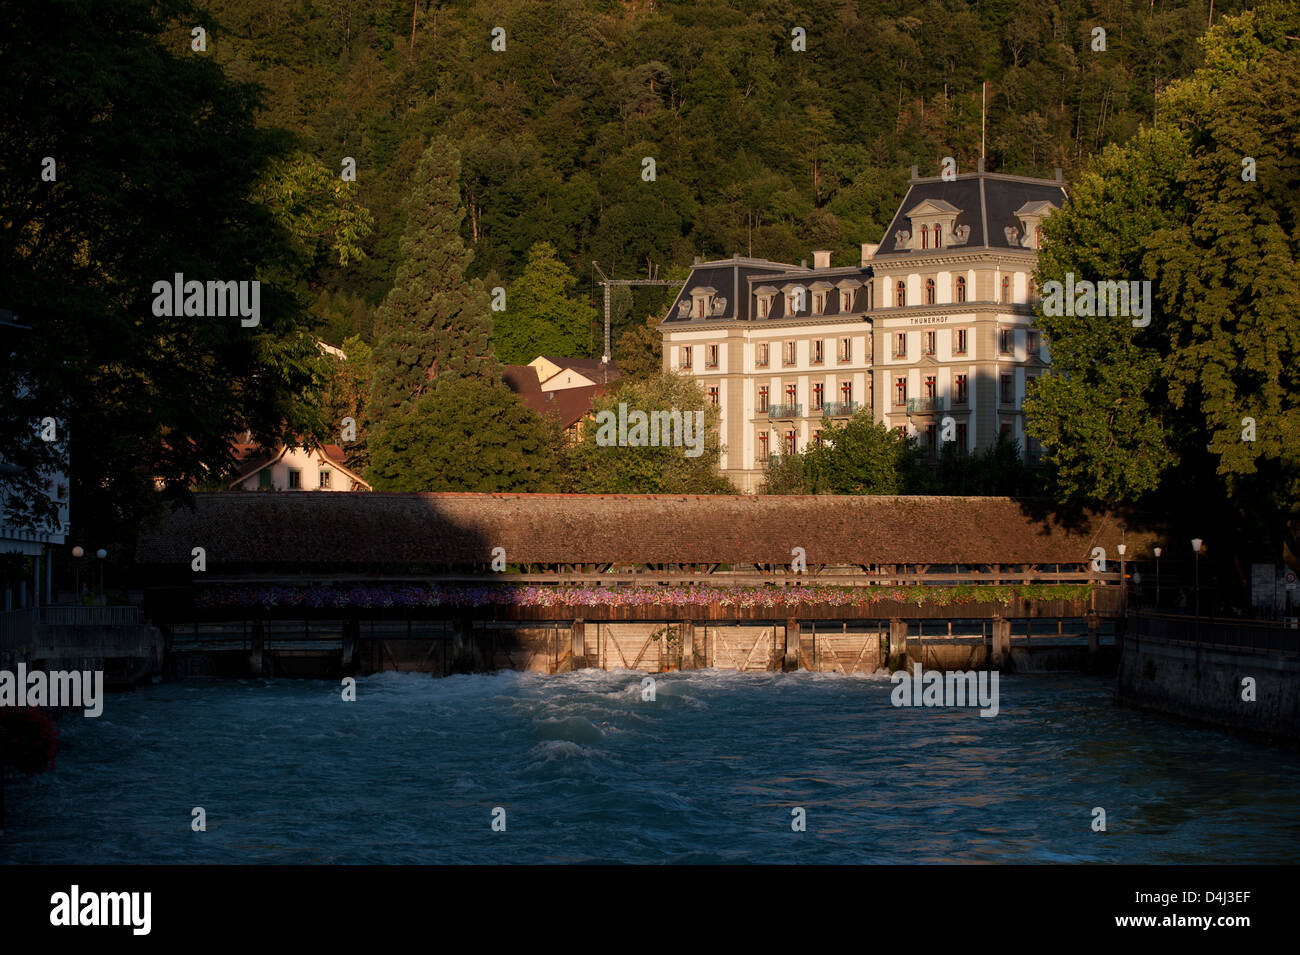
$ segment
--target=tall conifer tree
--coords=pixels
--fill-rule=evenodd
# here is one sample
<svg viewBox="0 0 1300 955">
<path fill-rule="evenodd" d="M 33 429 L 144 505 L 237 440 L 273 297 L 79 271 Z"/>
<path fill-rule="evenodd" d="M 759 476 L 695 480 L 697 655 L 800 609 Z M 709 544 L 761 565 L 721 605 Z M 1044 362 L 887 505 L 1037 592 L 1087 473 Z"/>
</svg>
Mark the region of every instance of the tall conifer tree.
<svg viewBox="0 0 1300 955">
<path fill-rule="evenodd" d="M 376 313 L 372 384 L 369 409 L 370 419 L 378 425 L 412 408 L 436 378 L 496 378 L 499 370 L 491 351 L 491 317 L 489 297 L 479 280 L 466 280 L 465 272 L 473 253 L 464 246 L 459 231 L 464 215 L 459 192 L 460 154 L 444 136 L 435 138 L 418 163 L 407 205 L 407 223 L 401 243 L 401 260 L 392 289 Z"/>
</svg>

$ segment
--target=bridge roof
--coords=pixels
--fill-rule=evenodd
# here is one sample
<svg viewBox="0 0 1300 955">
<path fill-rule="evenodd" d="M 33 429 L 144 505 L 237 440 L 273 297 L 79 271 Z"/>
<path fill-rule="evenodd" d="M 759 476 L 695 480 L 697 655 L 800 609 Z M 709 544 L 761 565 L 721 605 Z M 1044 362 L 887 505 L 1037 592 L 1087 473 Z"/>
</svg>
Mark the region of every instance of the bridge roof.
<svg viewBox="0 0 1300 955">
<path fill-rule="evenodd" d="M 140 537 L 136 562 L 148 565 L 189 565 L 193 547 L 204 546 L 209 573 L 249 566 L 310 569 L 314 566 L 392 567 L 407 564 L 472 564 L 489 562 L 493 547 L 503 547 L 508 563 L 790 563 L 792 547 L 804 547 L 808 564 L 971 564 L 1076 563 L 1087 559 L 1094 545 L 1104 547 L 1109 560 L 1117 560 L 1121 531 L 1116 515 L 1084 514 L 1069 523 L 1029 502 L 986 497 L 594 495 L 441 493 L 415 494 L 276 492 L 196 493 L 194 509 L 179 507 Z M 1129 557 L 1148 556 L 1154 537 L 1128 530 Z"/>
</svg>

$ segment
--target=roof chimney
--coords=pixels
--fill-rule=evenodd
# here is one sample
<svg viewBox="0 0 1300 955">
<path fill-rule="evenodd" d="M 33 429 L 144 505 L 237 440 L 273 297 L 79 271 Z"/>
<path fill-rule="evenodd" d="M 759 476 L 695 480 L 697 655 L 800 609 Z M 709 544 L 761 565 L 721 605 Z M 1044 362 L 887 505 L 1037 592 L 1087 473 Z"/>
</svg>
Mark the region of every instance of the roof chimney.
<svg viewBox="0 0 1300 955">
<path fill-rule="evenodd" d="M 915 180 L 918 178 L 919 166 L 914 164 L 911 168 L 911 179 Z"/>
<path fill-rule="evenodd" d="M 1055 179 L 1057 183 L 1063 182 L 1063 169 L 1060 167 L 1055 167 L 1054 174 L 1055 172 Z"/>
<path fill-rule="evenodd" d="M 701 256 L 695 256 L 693 261 L 693 265 L 698 266 L 701 261 Z"/>
<path fill-rule="evenodd" d="M 813 255 L 814 269 L 827 269 L 831 267 L 831 257 L 832 253 L 829 249 L 822 251 L 814 251 Z"/>
<path fill-rule="evenodd" d="M 801 259 L 800 266 L 801 269 L 807 269 L 807 258 Z"/>
<path fill-rule="evenodd" d="M 862 264 L 865 266 L 870 258 L 874 256 L 875 251 L 879 248 L 879 244 L 875 243 L 864 243 L 861 245 L 862 257 Z"/>
</svg>

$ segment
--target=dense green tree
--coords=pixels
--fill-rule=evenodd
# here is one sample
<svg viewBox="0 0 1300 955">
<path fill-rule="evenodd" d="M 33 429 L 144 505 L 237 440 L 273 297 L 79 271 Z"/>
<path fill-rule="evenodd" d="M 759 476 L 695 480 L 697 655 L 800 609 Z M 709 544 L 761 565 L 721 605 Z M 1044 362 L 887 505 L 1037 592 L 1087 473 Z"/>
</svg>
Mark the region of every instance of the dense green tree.
<svg viewBox="0 0 1300 955">
<path fill-rule="evenodd" d="M 1207 26 L 1205 3 L 1139 6 L 1108 0 L 987 0 L 976 5 L 930 0 L 698 0 L 694 3 L 610 4 L 600 0 L 495 0 L 491 5 L 338 1 L 270 6 L 248 0 L 211 0 L 217 22 L 210 55 L 239 78 L 256 79 L 267 86 L 267 123 L 294 130 L 305 149 L 331 171 L 345 154 L 358 159 L 358 194 L 376 218 L 367 259 L 343 267 L 322 263 L 315 277 L 376 299 L 388 289 L 401 256 L 402 200 L 429 128 L 455 129 L 464 158 L 465 237 L 476 253 L 469 274 L 518 279 L 533 243 L 549 240 L 564 262 L 592 261 L 631 275 L 703 254 L 746 252 L 797 262 L 813 247 L 832 247 L 836 262 L 851 262 L 858 243 L 876 241 L 902 195 L 911 163 L 933 173 L 941 156 L 954 155 L 962 169 L 974 168 L 984 126 L 988 168 L 1004 172 L 1048 174 L 1059 164 L 1070 179 L 1092 153 L 1127 138 L 1155 112 L 1154 94 L 1192 71 L 1202 55 L 1194 40 Z M 483 23 L 506 26 L 507 49 L 492 51 Z M 639 177 L 646 155 L 657 161 L 659 189 Z M 1215 0 L 1216 20 L 1240 11 L 1245 0 Z M 807 29 L 807 50 L 792 50 L 792 23 Z M 1107 29 L 1105 52 L 1092 49 L 1092 27 Z M 988 81 L 986 123 L 981 124 L 981 83 Z"/>
<path fill-rule="evenodd" d="M 6 4 L 0 7 L 0 67 L 6 90 L 0 101 L 0 308 L 13 310 L 31 331 L 0 331 L 0 448 L 12 469 L 5 475 L 10 504 L 40 502 L 41 473 L 58 469 L 62 453 L 70 454 L 73 541 L 97 540 L 119 557 L 159 502 L 155 477 L 174 498 L 223 469 L 230 459 L 229 435 L 246 426 L 262 439 L 323 430 L 315 398 L 318 353 L 293 290 L 287 287 L 299 237 L 256 197 L 285 141 L 255 127 L 256 91 L 227 78 L 211 58 L 190 53 L 188 32 L 194 21 L 189 6 L 164 0 L 123 0 L 111 3 L 56 0 L 48 5 Z M 259 322 L 248 328 L 236 317 L 156 314 L 154 284 L 178 273 L 186 280 L 259 281 Z M 57 417 L 59 441 L 37 441 L 37 421 Z"/>
<path fill-rule="evenodd" d="M 371 465 L 367 476 L 377 491 L 543 492 L 556 490 L 558 478 L 552 425 L 523 404 L 505 385 L 485 379 L 444 376 L 434 381 L 410 409 L 388 420 L 370 439 Z"/>
<path fill-rule="evenodd" d="M 942 445 L 930 483 L 930 492 L 944 495 L 1028 497 L 1041 493 L 1040 480 L 1032 467 L 1025 463 L 1019 442 L 1000 433 L 994 444 L 972 453 L 960 452 L 954 442 L 946 442 Z"/>
<path fill-rule="evenodd" d="M 1042 442 L 1054 486 L 1062 496 L 1096 501 L 1135 500 L 1156 488 L 1175 460 L 1164 420 L 1156 410 L 1163 387 L 1160 352 L 1149 345 L 1155 333 L 1135 328 L 1129 318 L 1040 314 L 1039 321 L 1050 343 L 1054 375 L 1039 378 L 1025 403 L 1028 434 Z M 1174 184 L 1186 156 L 1187 142 L 1177 130 L 1163 127 L 1144 131 L 1126 146 L 1108 148 L 1072 188 L 1071 201 L 1048 221 L 1038 272 L 1039 288 L 1072 272 L 1077 280 L 1137 280 L 1149 277 L 1142 263 L 1152 235 L 1182 213 Z M 1152 318 L 1152 329 L 1164 327 L 1164 320 Z"/>
<path fill-rule="evenodd" d="M 1162 95 L 1160 120 L 1123 146 L 1109 148 L 1081 178 L 1066 209 L 1049 222 L 1039 282 L 1065 277 L 1150 280 L 1155 304 L 1149 324 L 1135 328 L 1129 317 L 1042 317 L 1057 374 L 1040 380 L 1026 407 L 1029 433 L 1043 441 L 1056 495 L 1088 502 L 1137 502 L 1158 506 L 1242 546 L 1272 537 L 1300 510 L 1300 320 L 1300 288 L 1295 267 L 1297 193 L 1300 188 L 1300 61 L 1289 38 L 1300 32 L 1300 14 L 1293 5 L 1268 4 L 1247 15 L 1223 20 L 1206 38 L 1206 67 Z M 1255 162 L 1256 179 L 1243 179 L 1245 156 Z"/>
<path fill-rule="evenodd" d="M 924 464 L 914 439 L 873 420 L 871 412 L 863 410 L 841 426 L 830 422 L 822 431 L 823 445 L 808 452 L 806 481 L 813 493 L 857 494 L 908 494 L 925 483 Z"/>
<path fill-rule="evenodd" d="M 819 487 L 818 476 L 812 464 L 814 455 L 811 451 L 790 455 L 774 455 L 769 459 L 763 479 L 761 493 L 779 495 L 817 494 Z"/>
<path fill-rule="evenodd" d="M 253 198 L 270 210 L 273 218 L 292 238 L 292 264 L 299 275 L 311 271 L 326 251 L 333 253 L 340 265 L 366 257 L 363 243 L 373 228 L 373 215 L 356 201 L 356 182 L 343 180 L 339 173 L 327 169 L 309 155 L 296 151 L 291 155 L 271 160 L 253 192 Z"/>
<path fill-rule="evenodd" d="M 631 379 L 644 379 L 656 377 L 662 372 L 663 335 L 660 329 L 661 316 L 651 312 L 642 324 L 628 329 L 618 340 L 614 351 L 615 361 L 622 376 Z"/>
<path fill-rule="evenodd" d="M 323 394 L 323 412 L 331 430 L 330 442 L 341 445 L 345 452 L 345 463 L 357 473 L 364 474 L 369 466 L 368 435 L 369 431 L 366 407 L 372 372 L 372 349 L 358 336 L 353 336 L 343 341 L 342 349 L 346 357 L 341 359 L 331 355 L 326 357 L 330 372 Z M 344 424 L 347 418 L 351 419 L 351 429 Z M 347 435 L 355 433 L 351 440 Z"/>
<path fill-rule="evenodd" d="M 719 435 L 720 414 L 694 380 L 667 372 L 649 379 L 621 379 L 616 390 L 593 400 L 593 417 L 584 422 L 578 442 L 568 449 L 565 465 L 567 490 L 583 493 L 734 493 L 734 486 L 717 472 L 721 450 Z M 672 412 L 680 412 L 683 425 L 689 417 L 689 433 L 673 425 L 671 437 L 658 434 L 659 446 L 649 445 L 649 428 L 638 440 L 633 413 Z M 623 438 L 617 433 L 620 407 L 627 425 Z M 702 433 L 696 426 L 697 421 L 703 423 Z"/>
<path fill-rule="evenodd" d="M 325 289 L 317 298 L 310 309 L 315 321 L 315 332 L 321 340 L 336 347 L 342 347 L 346 339 L 357 336 L 369 344 L 373 333 L 373 311 L 360 296 L 338 289 Z"/>
<path fill-rule="evenodd" d="M 529 250 L 528 263 L 522 275 L 509 287 L 505 310 L 498 312 L 493 331 L 493 348 L 498 360 L 506 364 L 525 364 L 540 355 L 575 357 L 590 357 L 592 331 L 598 313 L 590 305 L 570 297 L 576 281 L 564 263 L 558 259 L 554 245 L 540 241 Z"/>
<path fill-rule="evenodd" d="M 369 407 L 370 420 L 381 427 L 388 418 L 404 413 L 421 398 L 435 380 L 446 377 L 494 378 L 499 371 L 490 349 L 491 323 L 489 298 L 480 281 L 467 278 L 465 272 L 473 253 L 466 249 L 458 230 L 464 217 L 458 187 L 459 153 L 443 136 L 433 139 L 418 165 L 407 205 L 408 220 L 402 243 L 402 258 L 393 287 L 376 313 L 372 388 Z"/>
</svg>

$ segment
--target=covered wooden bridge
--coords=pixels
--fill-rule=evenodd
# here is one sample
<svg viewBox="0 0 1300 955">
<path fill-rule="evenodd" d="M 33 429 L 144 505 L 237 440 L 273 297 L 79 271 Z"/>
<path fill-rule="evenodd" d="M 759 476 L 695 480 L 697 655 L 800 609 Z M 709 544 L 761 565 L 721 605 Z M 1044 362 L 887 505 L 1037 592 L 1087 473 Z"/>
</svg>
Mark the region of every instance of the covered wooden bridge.
<svg viewBox="0 0 1300 955">
<path fill-rule="evenodd" d="M 282 631 L 285 640 L 338 639 L 345 661 L 361 658 L 362 668 L 405 668 L 406 657 L 425 655 L 419 667 L 445 672 L 472 656 L 475 666 L 508 665 L 553 670 L 598 665 L 658 669 L 733 664 L 739 668 L 815 665 L 817 669 L 843 667 L 840 657 L 861 642 L 854 667 L 875 669 L 888 632 L 905 641 L 908 621 L 989 620 L 988 637 L 1013 618 L 1063 621 L 1117 613 L 1121 607 L 1119 544 L 1130 560 L 1145 554 L 1155 537 L 1107 514 L 1065 516 L 1008 498 L 487 494 L 203 493 L 142 536 L 136 557 L 150 581 L 145 613 L 178 636 L 233 626 L 250 648 Z M 828 668 L 812 633 L 844 643 Z"/>
</svg>

